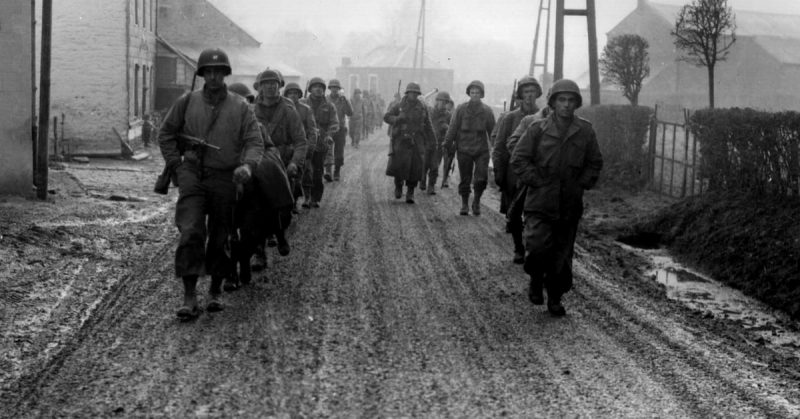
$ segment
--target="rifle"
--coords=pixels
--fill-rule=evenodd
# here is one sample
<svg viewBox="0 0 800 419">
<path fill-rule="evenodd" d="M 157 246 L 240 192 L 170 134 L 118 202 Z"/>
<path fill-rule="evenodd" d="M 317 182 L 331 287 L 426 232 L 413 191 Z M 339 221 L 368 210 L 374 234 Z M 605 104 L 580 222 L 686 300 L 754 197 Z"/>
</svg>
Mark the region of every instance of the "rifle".
<svg viewBox="0 0 800 419">
<path fill-rule="evenodd" d="M 517 86 L 518 82 L 515 78 L 511 97 L 509 111 L 513 111 L 516 107 L 517 91 Z"/>
<path fill-rule="evenodd" d="M 218 146 L 211 144 L 204 140 L 184 133 L 179 133 L 178 136 L 183 139 L 187 140 L 194 145 L 198 145 L 204 147 L 205 147 L 219 151 L 222 149 Z"/>
<path fill-rule="evenodd" d="M 402 79 L 399 79 L 398 82 L 397 90 L 397 94 L 399 95 L 401 90 Z"/>
</svg>

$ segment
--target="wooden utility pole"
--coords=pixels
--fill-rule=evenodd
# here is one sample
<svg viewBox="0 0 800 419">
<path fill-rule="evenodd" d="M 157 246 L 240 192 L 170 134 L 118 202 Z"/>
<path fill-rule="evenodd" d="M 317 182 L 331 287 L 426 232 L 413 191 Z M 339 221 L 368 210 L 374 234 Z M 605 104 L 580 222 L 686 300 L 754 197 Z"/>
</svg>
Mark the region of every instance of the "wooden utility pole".
<svg viewBox="0 0 800 419">
<path fill-rule="evenodd" d="M 529 72 L 530 75 L 536 77 L 536 67 L 542 67 L 542 76 L 539 81 L 545 92 L 549 85 L 545 86 L 546 82 L 544 75 L 548 72 L 549 58 L 550 32 L 550 27 L 551 15 L 550 11 L 551 5 L 551 0 L 540 0 L 540 4 L 538 13 L 536 26 Z M 545 15 L 546 23 L 544 33 L 545 37 L 543 49 L 544 51 L 544 59 L 542 63 L 538 62 L 538 50 L 541 32 L 540 27 L 543 12 Z"/>
<path fill-rule="evenodd" d="M 35 182 L 37 190 L 37 198 L 41 200 L 46 200 L 48 195 L 48 139 L 49 129 L 50 95 L 51 51 L 52 27 L 52 0 L 42 0 L 42 7 L 41 64 L 39 108 L 39 116 L 38 139 L 36 150 L 36 164 Z"/>
<path fill-rule="evenodd" d="M 565 9 L 564 4 L 564 0 L 557 0 L 556 13 L 556 23 L 554 69 L 554 80 L 563 79 L 564 50 L 564 16 L 586 16 L 589 46 L 589 65 L 591 104 L 600 104 L 600 91 L 596 25 L 595 4 L 594 0 L 586 0 L 586 9 Z"/>
</svg>

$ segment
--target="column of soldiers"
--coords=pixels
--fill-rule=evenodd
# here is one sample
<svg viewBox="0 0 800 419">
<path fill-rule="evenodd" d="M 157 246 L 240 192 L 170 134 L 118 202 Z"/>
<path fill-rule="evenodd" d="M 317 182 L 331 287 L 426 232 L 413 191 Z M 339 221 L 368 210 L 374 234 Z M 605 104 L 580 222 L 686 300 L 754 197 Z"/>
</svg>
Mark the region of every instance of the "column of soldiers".
<svg viewBox="0 0 800 419">
<path fill-rule="evenodd" d="M 179 190 L 175 221 L 181 236 L 175 256 L 175 273 L 184 283 L 184 299 L 176 314 L 181 321 L 195 319 L 201 311 L 196 288 L 199 277 L 208 274 L 211 278 L 205 310 L 210 312 L 222 310 L 221 290 L 233 291 L 250 282 L 250 271 L 262 269 L 266 266 L 265 244 L 274 240 L 280 255 L 285 256 L 292 250 L 285 233 L 300 203 L 306 208 L 319 208 L 325 188 L 324 177 L 333 182 L 340 179 L 347 133 L 345 118 L 350 117 L 350 133 L 356 148 L 364 136 L 367 126 L 375 128 L 375 121 L 366 118 L 367 112 L 375 113 L 375 103 L 357 99 L 355 113 L 347 98 L 340 94 L 341 84 L 334 78 L 328 85 L 319 77 L 311 78 L 305 93 L 295 82 L 286 85 L 280 72 L 268 68 L 257 76 L 254 84 L 255 94 L 243 83 L 225 84 L 225 78 L 233 72 L 227 54 L 219 49 L 207 49 L 200 54 L 195 76 L 204 79 L 203 88 L 183 95 L 170 108 L 159 130 L 159 143 L 165 162 L 165 170 L 159 180 L 159 193 L 165 193 L 171 181 Z"/>
<path fill-rule="evenodd" d="M 159 131 L 159 144 L 166 164 L 164 176 L 179 187 L 175 221 L 181 236 L 175 256 L 175 274 L 183 281 L 184 297 L 176 315 L 184 321 L 198 317 L 200 309 L 196 289 L 199 277 L 207 274 L 211 277 L 206 311 L 222 311 L 221 290 L 235 290 L 250 281 L 250 255 L 254 259 L 253 270 L 265 267 L 265 239 L 274 236 L 280 255 L 288 255 L 291 249 L 285 233 L 302 195 L 304 208 L 319 208 L 327 181 L 339 181 L 344 160 L 348 116 L 353 148 L 385 121 L 390 127 L 390 152 L 386 173 L 394 178 L 394 197 L 415 204 L 414 190 L 422 180 L 429 195 L 433 195 L 442 159 L 442 188 L 448 187 L 448 175 L 457 159 L 460 177 L 461 215 L 481 214 L 481 197 L 487 186 L 490 154 L 494 164 L 494 178 L 502 194 L 501 205 L 514 246 L 514 263 L 521 263 L 529 277 L 529 300 L 534 304 L 543 304 L 546 289 L 548 310 L 557 317 L 566 314 L 560 298 L 572 287 L 572 258 L 577 227 L 583 211 L 582 193 L 596 184 L 603 161 L 591 123 L 574 115 L 583 98 L 575 82 L 565 79 L 555 82 L 547 95 L 547 107 L 540 111 L 535 102 L 543 91 L 535 77 L 522 77 L 515 93 L 520 107 L 502 115 L 496 124 L 492 110 L 482 102 L 486 89 L 478 79 L 467 85 L 468 101 L 451 110 L 454 103 L 447 92 L 439 92 L 432 108 L 420 99 L 421 89 L 417 83 L 408 83 L 403 96 L 391 103 L 382 116 L 380 95 L 354 90 L 351 101 L 341 94 L 339 80 L 310 79 L 305 93 L 294 82 L 285 86 L 280 72 L 268 69 L 256 76 L 254 96 L 244 84 L 225 85 L 224 80 L 232 71 L 227 55 L 217 48 L 201 52 L 195 76 L 204 78 L 204 87 L 181 96 L 168 111 Z M 237 210 L 244 203 L 253 203 L 249 211 Z"/>
</svg>

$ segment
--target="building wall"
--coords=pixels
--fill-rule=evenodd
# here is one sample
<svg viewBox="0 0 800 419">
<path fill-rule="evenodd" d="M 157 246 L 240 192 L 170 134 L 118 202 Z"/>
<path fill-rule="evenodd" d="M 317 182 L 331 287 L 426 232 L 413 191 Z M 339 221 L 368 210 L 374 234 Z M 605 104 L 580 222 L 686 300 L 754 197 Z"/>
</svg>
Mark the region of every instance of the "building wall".
<svg viewBox="0 0 800 419">
<path fill-rule="evenodd" d="M 152 70 L 155 60 L 155 33 L 157 22 L 154 18 L 158 0 L 72 0 L 53 2 L 53 23 L 51 93 L 51 114 L 60 118 L 64 114 L 65 151 L 75 153 L 118 152 L 120 148 L 114 129 L 124 137 L 135 137 L 143 114 L 148 113 L 152 102 Z M 142 99 L 144 89 L 148 89 L 146 99 Z"/>
<path fill-rule="evenodd" d="M 427 93 L 435 88 L 446 91 L 452 92 L 453 84 L 453 70 L 447 69 L 425 69 L 420 73 L 411 68 L 367 67 L 348 67 L 336 67 L 336 78 L 340 80 L 348 97 L 352 96 L 352 91 L 357 87 L 363 90 L 374 90 L 386 100 L 387 104 L 392 101 L 398 87 L 398 81 L 400 81 L 400 94 L 402 95 L 408 83 L 413 81 L 419 83 L 423 93 Z"/>
<path fill-rule="evenodd" d="M 27 0 L 2 0 L 0 4 L 0 52 L 6 58 L 4 68 L 0 75 L 0 95 L 3 99 L 0 103 L 0 176 L 0 194 L 32 195 L 33 173 L 32 105 L 33 100 L 32 47 L 32 15 L 31 2 Z"/>
</svg>

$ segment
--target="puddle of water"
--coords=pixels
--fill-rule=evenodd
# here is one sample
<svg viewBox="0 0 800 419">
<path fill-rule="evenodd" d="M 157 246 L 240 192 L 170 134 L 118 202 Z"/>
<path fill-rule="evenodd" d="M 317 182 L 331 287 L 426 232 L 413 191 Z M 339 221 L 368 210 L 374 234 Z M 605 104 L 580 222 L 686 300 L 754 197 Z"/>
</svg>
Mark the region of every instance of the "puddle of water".
<svg viewBox="0 0 800 419">
<path fill-rule="evenodd" d="M 773 309 L 765 304 L 717 281 L 676 262 L 665 249 L 641 249 L 618 243 L 626 249 L 647 256 L 655 267 L 647 275 L 666 287 L 667 297 L 680 302 L 692 309 L 703 312 L 708 316 L 733 320 L 739 322 L 744 329 L 754 332 L 760 337 L 759 341 L 773 348 L 780 347 L 800 357 L 800 332 L 790 330 L 782 326 L 797 323 L 784 313 Z"/>
</svg>

